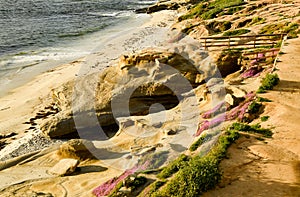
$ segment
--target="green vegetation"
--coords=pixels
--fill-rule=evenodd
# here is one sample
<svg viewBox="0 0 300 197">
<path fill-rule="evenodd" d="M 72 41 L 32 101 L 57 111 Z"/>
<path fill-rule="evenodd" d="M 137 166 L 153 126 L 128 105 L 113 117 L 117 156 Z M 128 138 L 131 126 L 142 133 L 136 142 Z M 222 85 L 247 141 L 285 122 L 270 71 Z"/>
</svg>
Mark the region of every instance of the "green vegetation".
<svg viewBox="0 0 300 197">
<path fill-rule="evenodd" d="M 191 151 L 193 151 L 198 150 L 196 149 L 204 143 L 208 141 L 214 136 L 218 133 L 220 133 L 218 132 L 220 131 L 208 134 L 202 134 L 197 141 L 192 144 L 189 149 Z"/>
<path fill-rule="evenodd" d="M 207 134 L 204 134 L 201 136 L 200 137 L 196 142 L 191 145 L 189 149 L 190 151 L 194 151 L 197 150 L 198 147 L 203 144 L 206 140 Z"/>
<path fill-rule="evenodd" d="M 284 23 L 280 23 L 270 24 L 265 26 L 261 29 L 259 33 L 262 34 L 269 34 L 284 33 L 288 34 L 289 39 L 290 38 L 294 38 L 299 37 L 296 35 L 300 33 L 299 26 L 299 24 L 295 23 L 285 22 Z"/>
<path fill-rule="evenodd" d="M 268 90 L 272 90 L 274 86 L 276 86 L 279 82 L 280 81 L 278 75 L 276 74 L 267 74 L 265 78 L 262 81 L 262 83 L 257 92 L 258 93 L 265 93 L 267 89 Z"/>
<path fill-rule="evenodd" d="M 257 102 L 273 102 L 269 99 L 261 97 L 257 97 L 256 101 L 257 99 Z"/>
<path fill-rule="evenodd" d="M 182 16 L 177 20 L 181 21 L 186 19 L 195 18 L 200 18 L 205 20 L 214 18 L 219 14 L 223 12 L 223 14 L 233 14 L 243 8 L 240 8 L 236 7 L 244 4 L 246 3 L 242 0 L 214 0 L 216 1 L 211 1 L 209 2 L 203 1 L 199 3 L 195 6 L 186 14 Z M 232 8 L 230 9 L 229 9 L 224 12 L 223 11 L 227 8 Z"/>
<path fill-rule="evenodd" d="M 167 181 L 165 180 L 160 180 L 153 182 L 148 188 L 150 189 L 146 192 L 148 193 L 141 196 L 154 196 L 154 193 L 160 189 Z"/>
<path fill-rule="evenodd" d="M 180 196 L 192 197 L 201 195 L 201 193 L 213 188 L 220 181 L 221 175 L 219 168 L 219 164 L 222 159 L 226 156 L 226 150 L 235 140 L 239 138 L 239 133 L 235 131 L 228 130 L 221 136 L 216 144 L 208 154 L 203 157 L 196 156 L 187 161 L 183 167 L 179 169 L 179 170 L 171 180 L 167 182 L 165 186 L 153 194 L 152 196 Z"/>
<path fill-rule="evenodd" d="M 259 113 L 260 109 L 261 109 L 262 105 L 261 103 L 256 103 L 258 102 L 254 101 L 249 105 L 248 110 L 248 112 L 251 114 L 255 114 Z"/>
<path fill-rule="evenodd" d="M 262 18 L 258 16 L 255 17 L 251 19 L 253 20 L 248 24 L 249 26 L 256 25 L 264 23 L 266 19 L 264 18 Z"/>
<path fill-rule="evenodd" d="M 270 116 L 263 116 L 262 118 L 261 116 L 261 121 L 264 122 L 268 120 Z"/>
<path fill-rule="evenodd" d="M 261 134 L 265 137 L 268 138 L 272 137 L 273 134 L 271 130 L 269 129 L 261 128 L 261 126 L 260 124 L 250 125 L 242 123 L 234 123 L 228 128 L 231 130 L 247 132 L 252 133 L 256 133 Z"/>
<path fill-rule="evenodd" d="M 219 14 L 218 13 L 219 16 L 226 15 L 231 15 L 245 8 L 244 6 L 238 6 L 236 7 L 231 7 L 228 9 L 226 9 Z"/>
<path fill-rule="evenodd" d="M 163 169 L 157 176 L 159 178 L 167 178 L 171 176 L 177 172 L 185 166 L 186 164 L 190 159 L 191 158 L 183 154 L 169 164 L 164 168 Z"/>
<path fill-rule="evenodd" d="M 131 188 L 132 190 L 132 191 L 139 187 L 143 185 L 147 182 L 147 178 L 143 176 L 138 176 L 140 177 L 136 177 L 133 181 L 130 182 L 126 185 L 124 185 L 128 188 Z"/>
<path fill-rule="evenodd" d="M 123 182 L 122 181 L 118 183 L 114 188 L 109 195 L 109 197 L 117 197 L 118 195 L 117 194 L 119 190 L 123 187 Z"/>
<path fill-rule="evenodd" d="M 235 36 L 245 34 L 250 32 L 250 30 L 246 29 L 236 29 L 238 30 L 233 30 L 224 32 L 223 35 L 224 36 Z"/>
</svg>

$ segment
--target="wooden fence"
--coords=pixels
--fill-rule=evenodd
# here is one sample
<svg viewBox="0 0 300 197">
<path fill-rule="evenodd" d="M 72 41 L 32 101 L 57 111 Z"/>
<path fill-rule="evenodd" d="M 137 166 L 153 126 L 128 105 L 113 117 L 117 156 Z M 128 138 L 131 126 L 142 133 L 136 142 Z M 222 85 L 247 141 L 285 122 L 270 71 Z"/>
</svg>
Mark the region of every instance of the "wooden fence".
<svg viewBox="0 0 300 197">
<path fill-rule="evenodd" d="M 242 55 L 242 60 L 246 60 L 251 61 L 251 64 L 255 64 L 262 63 L 267 61 L 267 59 L 272 59 L 270 60 L 274 61 L 278 54 L 280 50 L 280 48 L 273 48 L 271 49 L 267 49 L 254 52 L 244 52 Z"/>
<path fill-rule="evenodd" d="M 242 49 L 246 48 L 247 49 L 263 47 L 267 47 L 267 46 L 271 48 L 276 46 L 277 43 L 283 39 L 286 34 L 260 34 L 258 35 L 251 35 L 229 36 L 219 36 L 201 37 L 200 39 L 206 50 L 209 48 L 218 48 L 217 50 L 224 47 L 228 49 L 236 49 L 240 48 Z"/>
</svg>

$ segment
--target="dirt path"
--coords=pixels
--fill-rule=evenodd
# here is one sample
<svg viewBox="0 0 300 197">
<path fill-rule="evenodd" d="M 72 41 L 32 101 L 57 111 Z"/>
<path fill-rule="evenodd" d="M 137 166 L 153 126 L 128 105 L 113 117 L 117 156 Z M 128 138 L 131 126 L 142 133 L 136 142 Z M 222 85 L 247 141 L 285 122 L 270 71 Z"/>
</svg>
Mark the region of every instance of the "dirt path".
<svg viewBox="0 0 300 197">
<path fill-rule="evenodd" d="M 273 138 L 264 141 L 260 141 L 251 136 L 250 138 L 242 137 L 228 150 L 229 158 L 225 160 L 220 164 L 224 172 L 224 177 L 219 187 L 212 191 L 207 192 L 204 196 L 209 197 L 226 196 L 231 197 L 244 196 L 287 196 L 300 197 L 300 101 L 300 38 L 291 40 L 288 40 L 283 48 L 284 54 L 280 55 L 277 65 L 280 83 L 273 91 L 260 95 L 273 101 L 266 104 L 265 110 L 262 116 L 270 116 L 269 120 L 261 125 L 265 127 L 274 127 L 273 131 L 274 133 Z"/>
</svg>

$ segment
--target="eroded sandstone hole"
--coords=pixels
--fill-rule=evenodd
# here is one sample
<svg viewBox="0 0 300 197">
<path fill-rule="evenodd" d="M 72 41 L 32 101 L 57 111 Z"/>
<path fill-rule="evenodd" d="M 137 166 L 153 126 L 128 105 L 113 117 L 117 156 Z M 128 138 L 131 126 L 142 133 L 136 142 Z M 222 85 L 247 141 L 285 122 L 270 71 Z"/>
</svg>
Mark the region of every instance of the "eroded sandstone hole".
<svg viewBox="0 0 300 197">
<path fill-rule="evenodd" d="M 167 110 L 171 109 L 175 107 L 179 104 L 179 100 L 176 94 L 168 87 L 162 84 L 146 84 L 147 88 L 144 87 L 146 86 L 141 86 L 134 91 L 130 98 L 129 105 L 130 115 L 139 116 L 144 115 L 148 115 L 151 111 L 151 113 L 155 113 L 160 111 L 163 110 Z"/>
</svg>

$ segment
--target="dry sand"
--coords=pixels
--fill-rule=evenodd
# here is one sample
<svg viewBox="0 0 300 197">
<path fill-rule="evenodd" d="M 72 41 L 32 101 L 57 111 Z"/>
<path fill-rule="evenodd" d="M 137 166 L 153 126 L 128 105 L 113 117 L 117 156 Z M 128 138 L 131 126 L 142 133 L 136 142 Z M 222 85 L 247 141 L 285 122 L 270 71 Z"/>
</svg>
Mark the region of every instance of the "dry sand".
<svg viewBox="0 0 300 197">
<path fill-rule="evenodd" d="M 0 117 L 1 121 L 0 126 L 0 130 L 2 134 L 4 133 L 15 132 L 19 134 L 18 138 L 24 135 L 24 132 L 29 126 L 25 124 L 21 124 L 32 118 L 36 112 L 44 108 L 44 104 L 49 104 L 51 98 L 50 96 L 51 90 L 59 86 L 65 82 L 74 78 L 76 73 L 79 71 L 83 59 L 67 64 L 63 65 L 56 68 L 40 75 L 30 82 L 12 91 L 7 95 L 0 98 Z"/>
</svg>

